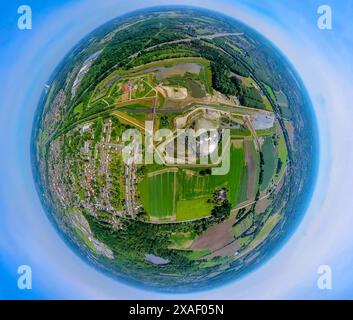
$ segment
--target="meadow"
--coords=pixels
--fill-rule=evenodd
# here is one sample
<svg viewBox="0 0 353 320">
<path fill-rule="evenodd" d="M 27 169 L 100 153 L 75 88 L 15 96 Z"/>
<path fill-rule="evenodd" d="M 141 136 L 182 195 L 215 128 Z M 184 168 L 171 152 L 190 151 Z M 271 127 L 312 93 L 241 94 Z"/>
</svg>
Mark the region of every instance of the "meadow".
<svg viewBox="0 0 353 320">
<path fill-rule="evenodd" d="M 264 170 L 263 181 L 260 187 L 261 191 L 265 190 L 269 184 L 272 178 L 274 173 L 277 166 L 277 152 L 274 147 L 273 145 L 272 138 L 268 136 L 266 136 L 265 140 L 262 146 L 262 151 L 264 159 Z"/>
<path fill-rule="evenodd" d="M 138 187 L 139 191 L 141 195 L 141 200 L 144 207 L 147 213 L 153 218 L 161 219 L 165 219 L 174 215 L 175 207 L 175 186 L 176 172 L 162 172 L 164 173 L 153 175 L 146 175 L 141 182 Z"/>
</svg>

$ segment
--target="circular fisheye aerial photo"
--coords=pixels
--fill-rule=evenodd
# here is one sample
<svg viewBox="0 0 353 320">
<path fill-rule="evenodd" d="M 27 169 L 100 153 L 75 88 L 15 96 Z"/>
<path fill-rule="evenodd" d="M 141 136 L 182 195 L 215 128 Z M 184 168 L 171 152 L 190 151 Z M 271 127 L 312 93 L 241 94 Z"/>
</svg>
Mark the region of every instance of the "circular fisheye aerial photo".
<svg viewBox="0 0 353 320">
<path fill-rule="evenodd" d="M 108 22 L 84 38 L 57 67 L 46 87 L 34 121 L 32 148 L 32 164 L 38 192 L 48 216 L 72 248 L 81 256 L 108 275 L 132 285 L 170 292 L 184 292 L 211 288 L 239 278 L 270 258 L 296 228 L 306 209 L 314 183 L 317 147 L 315 121 L 306 91 L 292 66 L 274 46 L 257 32 L 234 19 L 212 11 L 187 7 L 157 7 L 133 12 Z"/>
</svg>

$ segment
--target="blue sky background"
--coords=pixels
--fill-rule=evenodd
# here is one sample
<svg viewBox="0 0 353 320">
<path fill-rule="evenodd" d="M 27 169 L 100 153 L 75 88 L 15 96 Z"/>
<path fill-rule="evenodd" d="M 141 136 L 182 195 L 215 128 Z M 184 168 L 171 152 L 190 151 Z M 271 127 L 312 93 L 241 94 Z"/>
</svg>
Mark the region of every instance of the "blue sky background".
<svg viewBox="0 0 353 320">
<path fill-rule="evenodd" d="M 169 1 L 168 4 L 185 4 L 206 7 L 228 14 L 250 25 L 271 40 L 288 58 L 298 71 L 308 90 L 314 105 L 320 132 L 320 165 L 318 183 L 309 208 L 301 224 L 289 241 L 270 261 L 240 280 L 215 290 L 195 293 L 191 295 L 164 295 L 127 286 L 109 278 L 91 267 L 77 256 L 58 235 L 43 211 L 34 187 L 30 163 L 30 137 L 33 118 L 41 92 L 52 71 L 68 51 L 86 34 L 108 20 L 126 12 L 139 8 L 166 3 L 158 0 L 130 1 L 112 0 L 21 0 L 7 0 L 0 3 L 0 182 L 0 298 L 45 299 L 81 298 L 152 299 L 186 298 L 201 299 L 253 298 L 258 299 L 278 298 L 282 299 L 353 298 L 353 178 L 353 136 L 352 132 L 353 106 L 353 22 L 353 1 L 327 0 L 323 1 L 271 0 L 221 0 L 215 1 L 207 0 Z M 33 31 L 19 31 L 17 27 L 17 8 L 22 4 L 31 5 L 33 12 Z M 333 273 L 333 290 L 320 291 L 316 286 L 318 265 L 331 265 Z M 324 31 L 317 28 L 317 7 L 322 4 L 331 5 L 333 12 L 333 30 Z M 33 289 L 22 291 L 17 288 L 17 267 L 23 264 L 31 265 L 33 273 Z"/>
</svg>

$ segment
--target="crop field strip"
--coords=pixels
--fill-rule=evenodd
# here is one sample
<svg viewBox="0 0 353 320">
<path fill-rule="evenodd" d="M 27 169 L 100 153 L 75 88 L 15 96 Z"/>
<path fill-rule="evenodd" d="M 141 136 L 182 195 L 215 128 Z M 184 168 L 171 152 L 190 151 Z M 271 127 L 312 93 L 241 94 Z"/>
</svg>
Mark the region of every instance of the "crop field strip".
<svg viewBox="0 0 353 320">
<path fill-rule="evenodd" d="M 268 186 L 270 182 L 274 175 L 277 165 L 277 150 L 273 147 L 272 137 L 266 136 L 264 142 L 262 146 L 262 150 L 264 161 L 264 172 L 263 181 L 260 187 L 261 191 L 265 190 Z"/>
<path fill-rule="evenodd" d="M 145 209 L 152 219 L 162 219 L 160 220 L 171 219 L 172 221 L 175 214 L 175 196 L 177 186 L 176 185 L 176 172 L 165 171 L 161 173 L 152 175 L 146 176 L 139 185 L 139 190 L 141 195 L 141 199 Z"/>
</svg>

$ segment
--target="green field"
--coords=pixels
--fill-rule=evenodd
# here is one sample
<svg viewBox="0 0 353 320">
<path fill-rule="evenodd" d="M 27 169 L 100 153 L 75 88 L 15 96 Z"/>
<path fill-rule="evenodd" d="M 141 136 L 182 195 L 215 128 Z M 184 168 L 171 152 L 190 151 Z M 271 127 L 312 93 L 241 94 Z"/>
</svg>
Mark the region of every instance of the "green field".
<svg viewBox="0 0 353 320">
<path fill-rule="evenodd" d="M 186 220 L 202 218 L 210 215 L 214 204 L 206 202 L 209 198 L 210 197 L 205 197 L 203 198 L 198 198 L 194 199 L 184 200 L 177 201 L 176 211 L 177 217 L 176 216 L 177 221 L 184 221 Z"/>
<path fill-rule="evenodd" d="M 77 115 L 77 114 L 80 115 L 82 114 L 84 105 L 82 104 L 84 103 L 81 103 L 75 107 L 74 110 L 74 114 Z"/>
<path fill-rule="evenodd" d="M 184 250 L 191 246 L 192 243 L 195 237 L 195 234 L 192 232 L 178 232 L 172 234 L 169 239 L 170 243 L 170 244 L 167 248 L 179 250 Z"/>
<path fill-rule="evenodd" d="M 237 204 L 245 168 L 244 152 L 243 145 L 240 147 L 231 146 L 231 157 L 230 171 L 225 175 L 202 175 L 196 170 L 186 169 L 179 169 L 178 172 L 171 172 L 165 171 L 155 175 L 151 174 L 145 176 L 138 186 L 142 204 L 147 213 L 154 219 L 166 220 L 168 218 L 173 220 L 182 221 L 200 218 L 210 215 L 214 204 L 208 200 L 212 200 L 214 192 L 224 187 L 228 190 L 227 198 L 234 207 Z"/>
<path fill-rule="evenodd" d="M 151 176 L 145 176 L 139 185 L 138 189 L 141 195 L 141 200 L 146 211 L 150 216 L 157 218 L 162 219 L 170 217 L 174 215 L 175 205 L 175 200 L 174 181 L 176 173 L 172 172 L 163 172 L 165 173 L 158 174 Z"/>
<path fill-rule="evenodd" d="M 265 106 L 265 109 L 269 111 L 273 112 L 273 110 L 272 106 L 270 102 L 266 96 L 262 96 L 263 102 Z"/>
<path fill-rule="evenodd" d="M 126 114 L 130 117 L 132 117 L 139 121 L 137 122 L 144 123 L 146 120 L 146 114 L 144 113 L 139 113 L 127 112 Z"/>
<path fill-rule="evenodd" d="M 259 183 L 260 160 L 259 156 L 259 152 L 256 151 L 253 141 L 249 142 L 251 143 L 247 142 L 248 151 L 250 155 L 250 156 L 253 160 L 254 164 L 253 163 L 255 172 L 254 171 L 253 180 L 247 182 L 253 186 L 251 190 L 247 195 L 247 199 L 254 197 L 258 189 Z"/>
<path fill-rule="evenodd" d="M 251 134 L 250 129 L 249 131 L 246 127 L 246 129 L 230 129 L 230 131 L 231 137 L 235 137 L 233 138 L 239 137 L 243 137 L 250 136 Z"/>
<path fill-rule="evenodd" d="M 278 157 L 285 163 L 287 159 L 288 152 L 287 149 L 286 144 L 283 133 L 281 132 L 278 139 Z"/>
<path fill-rule="evenodd" d="M 265 84 L 264 83 L 264 87 L 267 93 L 274 102 L 276 101 L 276 96 L 273 91 L 273 90 L 269 85 Z"/>
<path fill-rule="evenodd" d="M 210 254 L 211 252 L 207 249 L 203 249 L 205 250 L 200 250 L 186 251 L 185 254 L 188 258 L 192 260 L 196 260 L 206 256 Z"/>
<path fill-rule="evenodd" d="M 260 130 L 256 130 L 256 134 L 259 136 L 271 135 L 273 134 L 275 130 L 274 131 L 274 127 L 272 127 L 272 128 Z"/>
<path fill-rule="evenodd" d="M 256 246 L 264 240 L 266 239 L 273 229 L 281 219 L 282 218 L 280 214 L 275 214 L 271 216 L 270 216 L 264 224 L 261 229 L 258 233 L 253 241 L 252 240 L 251 246 L 255 247 Z"/>
<path fill-rule="evenodd" d="M 281 109 L 281 112 L 284 118 L 291 119 L 292 115 L 291 111 L 288 105 L 288 100 L 285 94 L 281 91 L 277 91 L 276 90 L 275 95 L 276 93 L 277 103 Z"/>
<path fill-rule="evenodd" d="M 251 214 L 248 214 L 246 217 L 232 227 L 232 233 L 235 238 L 239 237 L 252 226 L 253 222 L 253 218 Z"/>
<path fill-rule="evenodd" d="M 282 163 L 282 165 L 281 169 L 278 173 L 275 178 L 275 179 L 277 182 L 282 175 L 286 167 L 286 163 L 288 156 L 288 152 L 283 132 L 281 132 L 278 138 L 278 144 L 277 148 L 278 154 L 278 158 L 281 159 Z"/>
<path fill-rule="evenodd" d="M 237 203 L 240 203 L 246 201 L 248 198 L 247 192 L 248 186 L 249 175 L 248 171 L 248 167 L 245 165 L 244 169 L 242 174 L 240 187 L 239 189 Z"/>
<path fill-rule="evenodd" d="M 277 102 L 280 107 L 288 107 L 288 101 L 286 95 L 281 91 L 276 91 L 275 93 Z"/>
<path fill-rule="evenodd" d="M 93 252 L 97 253 L 97 250 L 90 239 L 79 229 L 75 227 L 75 230 L 77 234 L 84 242 Z"/>
<path fill-rule="evenodd" d="M 181 191 L 178 192 L 181 199 L 188 199 L 207 195 L 211 198 L 213 192 L 224 187 L 228 188 L 228 198 L 232 205 L 236 205 L 241 182 L 241 178 L 245 167 L 244 152 L 243 145 L 240 149 L 233 146 L 231 147 L 230 164 L 230 171 L 225 175 L 205 175 L 203 176 L 198 174 L 190 175 L 192 174 L 187 174 L 183 170 L 179 175 L 178 179 L 181 183 L 183 187 Z"/>
<path fill-rule="evenodd" d="M 264 168 L 263 181 L 260 188 L 261 190 L 265 190 L 269 184 L 275 172 L 277 165 L 277 152 L 273 145 L 272 138 L 268 136 L 266 136 L 264 142 L 262 146 L 262 151 L 264 159 Z"/>
</svg>

